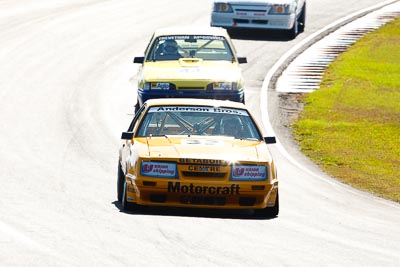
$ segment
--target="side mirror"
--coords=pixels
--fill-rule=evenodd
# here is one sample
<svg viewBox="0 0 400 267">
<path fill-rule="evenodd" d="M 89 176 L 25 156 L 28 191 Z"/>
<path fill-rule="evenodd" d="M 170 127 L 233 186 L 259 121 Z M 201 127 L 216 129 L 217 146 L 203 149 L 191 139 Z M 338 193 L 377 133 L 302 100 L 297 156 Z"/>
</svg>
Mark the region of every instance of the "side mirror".
<svg viewBox="0 0 400 267">
<path fill-rule="evenodd" d="M 264 141 L 268 144 L 274 144 L 276 143 L 276 139 L 275 136 L 271 136 L 273 137 L 264 137 Z"/>
<path fill-rule="evenodd" d="M 245 57 L 238 57 L 238 63 L 240 64 L 247 63 L 247 58 Z"/>
<path fill-rule="evenodd" d="M 131 140 L 133 137 L 134 133 L 132 132 L 122 132 L 121 139 L 124 140 Z"/>
<path fill-rule="evenodd" d="M 142 64 L 144 61 L 144 57 L 134 57 L 133 63 L 137 63 Z"/>
</svg>

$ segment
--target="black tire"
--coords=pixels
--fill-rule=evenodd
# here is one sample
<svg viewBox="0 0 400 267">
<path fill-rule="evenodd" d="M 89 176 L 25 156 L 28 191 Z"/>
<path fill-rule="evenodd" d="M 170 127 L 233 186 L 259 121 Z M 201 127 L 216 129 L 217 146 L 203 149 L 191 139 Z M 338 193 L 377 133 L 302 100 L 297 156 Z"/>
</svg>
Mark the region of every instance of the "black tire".
<svg viewBox="0 0 400 267">
<path fill-rule="evenodd" d="M 290 29 L 289 29 L 287 34 L 290 39 L 295 39 L 298 34 L 299 30 L 299 22 L 296 20 L 292 28 Z"/>
<path fill-rule="evenodd" d="M 122 207 L 123 211 L 129 211 L 140 210 L 140 206 L 135 203 L 132 203 L 127 201 L 126 190 L 126 183 L 125 180 L 123 186 L 122 203 Z"/>
<path fill-rule="evenodd" d="M 118 165 L 118 169 L 117 186 L 117 198 L 120 203 L 122 201 L 123 189 L 125 181 L 125 176 L 122 170 L 121 164 L 119 161 Z"/>
<path fill-rule="evenodd" d="M 255 216 L 259 218 L 273 218 L 278 216 L 279 212 L 279 194 L 277 191 L 276 201 L 274 206 L 272 207 L 267 207 L 263 209 L 259 209 L 255 210 Z"/>
<path fill-rule="evenodd" d="M 128 201 L 127 203 L 126 188 L 126 182 L 124 181 L 123 187 L 123 191 L 121 205 L 122 203 L 122 208 L 124 211 L 128 211 L 131 210 L 131 205 Z"/>
<path fill-rule="evenodd" d="M 304 4 L 301 14 L 298 21 L 299 21 L 299 24 L 298 29 L 299 33 L 302 32 L 304 32 L 306 20 L 306 5 Z"/>
</svg>

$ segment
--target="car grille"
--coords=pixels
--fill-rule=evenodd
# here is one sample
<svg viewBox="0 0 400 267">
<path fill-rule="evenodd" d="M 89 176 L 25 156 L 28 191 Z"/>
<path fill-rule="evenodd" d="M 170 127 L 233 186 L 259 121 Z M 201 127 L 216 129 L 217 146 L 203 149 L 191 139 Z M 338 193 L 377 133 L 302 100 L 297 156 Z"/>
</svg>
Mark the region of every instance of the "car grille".
<svg viewBox="0 0 400 267">
<path fill-rule="evenodd" d="M 234 11 L 243 12 L 267 12 L 269 8 L 268 7 L 270 6 L 264 5 L 259 5 L 253 4 L 249 5 L 243 4 L 233 4 L 232 7 Z"/>
<path fill-rule="evenodd" d="M 236 24 L 241 23 L 242 24 L 246 23 L 246 24 L 250 23 L 250 20 L 244 19 L 234 19 L 234 23 Z"/>
<path fill-rule="evenodd" d="M 234 23 L 237 24 L 247 24 L 251 23 L 258 24 L 268 24 L 268 20 L 255 20 L 239 19 L 234 19 Z"/>
<path fill-rule="evenodd" d="M 230 198 L 226 196 L 216 196 L 194 195 L 176 195 L 156 194 L 150 194 L 149 197 L 149 201 L 156 203 L 177 203 L 191 205 L 199 205 L 220 206 L 224 206 L 228 204 L 233 204 L 238 205 L 242 207 L 251 207 L 262 203 L 263 198 L 249 197 Z"/>
<path fill-rule="evenodd" d="M 215 161 L 213 162 L 194 163 L 186 164 L 188 163 L 178 164 L 178 169 L 182 177 L 188 179 L 203 179 L 201 178 L 208 179 L 206 178 L 213 179 L 222 180 L 229 179 L 230 174 L 231 170 L 231 166 L 226 162 L 218 159 L 218 162 Z"/>
<path fill-rule="evenodd" d="M 252 23 L 259 24 L 268 24 L 268 20 L 253 20 Z"/>
</svg>

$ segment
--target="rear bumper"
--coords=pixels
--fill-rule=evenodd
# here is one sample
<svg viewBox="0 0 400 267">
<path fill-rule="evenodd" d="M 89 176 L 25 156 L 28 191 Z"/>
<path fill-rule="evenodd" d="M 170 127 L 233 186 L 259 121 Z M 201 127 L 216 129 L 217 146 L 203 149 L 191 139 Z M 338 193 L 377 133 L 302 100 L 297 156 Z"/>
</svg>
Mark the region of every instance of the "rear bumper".
<svg viewBox="0 0 400 267">
<path fill-rule="evenodd" d="M 188 98 L 207 99 L 230 100 L 232 101 L 244 103 L 244 89 L 238 90 L 186 90 L 188 89 L 182 90 L 146 90 L 138 89 L 138 99 L 140 106 L 149 99 L 162 98 Z"/>
<path fill-rule="evenodd" d="M 252 17 L 241 17 L 237 16 L 232 13 L 227 13 L 213 12 L 211 18 L 211 26 L 218 27 L 237 29 L 243 28 L 258 29 L 267 29 L 288 30 L 292 28 L 294 24 L 295 20 L 295 14 L 285 15 L 269 15 L 262 18 L 263 19 Z"/>
</svg>

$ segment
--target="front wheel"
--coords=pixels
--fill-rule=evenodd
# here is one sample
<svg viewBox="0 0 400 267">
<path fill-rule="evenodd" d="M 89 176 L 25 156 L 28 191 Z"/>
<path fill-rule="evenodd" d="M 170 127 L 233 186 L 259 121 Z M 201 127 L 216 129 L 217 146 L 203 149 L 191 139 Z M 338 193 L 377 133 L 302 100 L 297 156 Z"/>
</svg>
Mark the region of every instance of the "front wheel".
<svg viewBox="0 0 400 267">
<path fill-rule="evenodd" d="M 123 189 L 122 200 L 122 207 L 124 211 L 127 211 L 131 209 L 130 204 L 131 203 L 127 202 L 127 196 L 126 192 L 127 188 L 126 182 L 124 181 Z"/>
<path fill-rule="evenodd" d="M 122 207 L 124 211 L 128 211 L 139 210 L 139 205 L 135 204 L 137 203 L 128 202 L 127 199 L 127 193 L 126 195 L 127 189 L 127 185 L 125 181 L 124 182 L 123 188 L 122 201 Z"/>
<path fill-rule="evenodd" d="M 267 207 L 263 209 L 259 209 L 255 210 L 255 216 L 261 218 L 273 218 L 278 216 L 279 212 L 279 195 L 277 191 L 277 194 L 275 204 L 273 207 Z"/>
<path fill-rule="evenodd" d="M 125 181 L 125 176 L 122 170 L 121 164 L 119 161 L 118 165 L 118 169 L 117 184 L 117 198 L 120 203 L 122 201 L 123 189 Z"/>
<path fill-rule="evenodd" d="M 306 19 L 306 7 L 304 3 L 304 6 L 302 10 L 301 14 L 298 20 L 299 22 L 299 29 L 298 27 L 299 32 L 304 32 Z"/>
<path fill-rule="evenodd" d="M 287 34 L 290 39 L 295 39 L 298 34 L 299 30 L 299 22 L 296 20 L 294 23 L 293 27 L 292 28 L 288 30 Z"/>
</svg>

